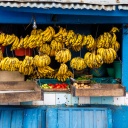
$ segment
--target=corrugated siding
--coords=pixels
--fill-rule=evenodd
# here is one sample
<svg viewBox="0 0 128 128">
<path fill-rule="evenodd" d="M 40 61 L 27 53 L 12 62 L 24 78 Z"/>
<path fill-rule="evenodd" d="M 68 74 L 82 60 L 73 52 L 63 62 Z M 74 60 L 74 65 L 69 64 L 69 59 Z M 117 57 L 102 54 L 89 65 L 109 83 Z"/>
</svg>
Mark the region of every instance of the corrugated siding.
<svg viewBox="0 0 128 128">
<path fill-rule="evenodd" d="M 8 108 L 0 108 L 0 128 L 46 128 L 46 112 L 44 108 L 22 108 L 24 109 L 20 108 L 12 108 L 6 107 Z"/>
<path fill-rule="evenodd" d="M 103 10 L 101 9 L 108 11 L 110 11 L 115 10 L 115 6 L 113 5 L 105 5 L 107 6 L 103 5 L 95 5 L 91 4 L 77 3 L 63 3 L 47 2 L 27 2 L 23 3 L 19 2 L 0 2 L 0 6 L 5 7 L 15 7 L 19 8 L 22 7 L 26 7 L 35 8 L 33 7 L 47 9 L 51 8 L 55 8 L 70 9 L 86 9 L 99 10 Z"/>
<path fill-rule="evenodd" d="M 62 108 L 55 109 L 51 109 L 51 108 L 47 110 L 47 114 L 46 119 L 47 128 L 112 128 L 111 119 L 112 121 L 111 113 L 110 111 L 104 108 L 102 109 L 103 108 L 96 109 L 98 108 L 66 108 L 60 109 Z"/>
<path fill-rule="evenodd" d="M 21 2 L 52 2 L 67 3 L 83 3 L 90 4 L 105 5 L 115 5 L 124 4 L 128 4 L 128 0 L 5 0 L 8 1 L 14 2 L 12 1 Z M 2 0 L 0 0 L 0 1 L 4 1 Z"/>
<path fill-rule="evenodd" d="M 118 8 L 120 10 L 128 10 L 128 5 L 119 5 Z"/>
</svg>

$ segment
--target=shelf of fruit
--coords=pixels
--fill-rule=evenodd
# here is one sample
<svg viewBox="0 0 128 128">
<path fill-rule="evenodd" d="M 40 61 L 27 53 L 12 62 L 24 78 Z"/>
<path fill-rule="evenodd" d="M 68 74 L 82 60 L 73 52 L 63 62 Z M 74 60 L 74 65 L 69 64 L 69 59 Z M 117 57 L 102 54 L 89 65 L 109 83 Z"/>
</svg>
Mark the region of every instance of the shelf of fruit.
<svg viewBox="0 0 128 128">
<path fill-rule="evenodd" d="M 43 91 L 46 92 L 44 91 L 48 92 L 52 92 L 52 91 L 56 92 L 60 91 L 58 92 L 69 92 L 70 90 L 69 85 L 66 83 L 60 83 L 52 84 L 54 83 L 50 83 L 48 84 L 43 84 L 40 86 Z"/>
<path fill-rule="evenodd" d="M 108 83 L 110 84 L 100 83 L 91 84 L 77 83 L 73 83 L 71 86 L 71 94 L 74 96 L 125 96 L 126 94 L 126 92 L 125 87 L 120 84 L 112 84 Z"/>
<path fill-rule="evenodd" d="M 27 56 L 27 54 L 23 60 L 19 60 L 16 56 L 12 57 L 3 57 L 2 50 L 0 50 L 0 69 L 3 71 L 19 71 L 21 74 L 29 76 L 32 79 L 42 79 L 40 78 L 56 79 L 59 81 L 64 82 L 71 77 L 74 77 L 74 75 L 70 68 L 74 70 L 79 71 L 83 70 L 87 68 L 97 68 L 101 67 L 104 63 L 107 64 L 113 63 L 114 61 L 117 57 L 117 51 L 119 50 L 120 46 L 119 42 L 117 41 L 116 32 L 119 32 L 119 29 L 115 27 L 112 28 L 109 32 L 105 32 L 98 37 L 99 38 L 94 39 L 92 35 L 84 35 L 77 33 L 77 34 L 72 30 L 68 30 L 65 28 L 59 26 L 57 31 L 55 31 L 53 27 L 49 26 L 44 30 L 40 29 L 33 29 L 30 34 L 20 38 L 13 34 L 9 35 L 10 34 L 0 33 L 0 45 L 5 46 L 11 45 L 11 51 L 18 49 L 24 48 L 25 49 L 29 48 L 32 49 L 36 49 L 38 50 L 38 54 L 33 56 Z M 41 86 L 43 90 L 62 90 L 62 88 L 66 90 L 70 90 L 67 87 L 63 88 L 65 86 L 59 85 L 54 85 L 54 87 L 49 85 L 45 85 Z M 80 52 L 82 48 L 86 48 L 88 51 L 84 54 L 83 58 L 82 56 L 77 56 L 73 57 L 71 51 Z M 51 64 L 52 66 L 52 61 L 51 57 L 53 57 L 60 66 L 58 69 L 54 69 L 49 65 Z M 67 64 L 67 63 L 69 62 L 69 68 Z"/>
</svg>

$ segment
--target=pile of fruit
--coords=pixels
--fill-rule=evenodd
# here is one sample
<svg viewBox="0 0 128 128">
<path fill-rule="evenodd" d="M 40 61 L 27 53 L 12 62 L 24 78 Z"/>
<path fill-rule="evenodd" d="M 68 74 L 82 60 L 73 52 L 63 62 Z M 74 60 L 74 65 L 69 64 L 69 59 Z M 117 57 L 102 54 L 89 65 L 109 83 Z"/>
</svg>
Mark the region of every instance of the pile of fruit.
<svg viewBox="0 0 128 128">
<path fill-rule="evenodd" d="M 91 86 L 87 84 L 81 83 L 73 83 L 73 86 L 75 86 L 77 90 L 78 89 L 87 89 L 91 88 Z"/>
<path fill-rule="evenodd" d="M 7 57 L 3 58 L 3 56 L 0 52 L 0 69 L 2 70 L 13 71 L 18 71 L 23 74 L 31 76 L 33 78 L 52 78 L 57 79 L 62 82 L 69 78 L 74 76 L 74 74 L 70 71 L 68 66 L 67 63 L 69 62 L 71 68 L 76 70 L 79 71 L 84 69 L 88 67 L 91 68 L 99 68 L 104 63 L 110 64 L 111 63 L 116 59 L 117 55 L 117 51 L 119 50 L 120 46 L 120 45 L 117 41 L 116 32 L 119 32 L 118 28 L 114 27 L 109 31 L 111 32 L 105 32 L 96 39 L 93 38 L 92 35 L 87 35 L 77 34 L 72 30 L 67 30 L 64 28 L 59 26 L 57 32 L 55 31 L 53 27 L 49 26 L 44 30 L 40 29 L 33 29 L 30 34 L 31 35 L 26 35 L 23 39 L 23 37 L 19 38 L 15 35 L 14 34 L 10 35 L 4 33 L 0 33 L 0 44 L 3 46 L 12 45 L 10 50 L 13 50 L 23 48 L 35 48 L 39 51 L 39 55 L 36 55 L 32 57 L 26 56 L 21 62 L 18 58 L 12 57 Z M 73 59 L 72 55 L 71 50 L 73 50 L 77 52 L 81 50 L 84 46 L 89 51 L 85 53 L 84 58 L 80 57 L 74 57 Z M 58 69 L 54 69 L 48 65 L 52 64 L 51 63 L 51 56 L 54 56 L 55 60 L 59 63 L 60 63 L 60 67 Z"/>
<path fill-rule="evenodd" d="M 54 84 L 50 83 L 48 84 L 42 84 L 41 87 L 43 89 L 69 89 L 69 85 L 66 83 L 58 83 Z"/>
</svg>

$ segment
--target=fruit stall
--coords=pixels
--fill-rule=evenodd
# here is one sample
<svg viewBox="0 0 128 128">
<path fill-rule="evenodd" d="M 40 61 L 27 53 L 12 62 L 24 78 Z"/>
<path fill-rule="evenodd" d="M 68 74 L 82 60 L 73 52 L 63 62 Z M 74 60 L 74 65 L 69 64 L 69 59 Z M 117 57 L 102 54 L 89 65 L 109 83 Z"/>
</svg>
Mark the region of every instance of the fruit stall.
<svg viewBox="0 0 128 128">
<path fill-rule="evenodd" d="M 27 123 L 30 122 L 28 118 L 32 117 L 33 122 L 37 122 L 35 116 L 30 116 L 34 112 L 40 119 L 45 117 L 44 122 L 48 122 L 48 128 L 57 128 L 57 123 L 62 127 L 62 116 L 64 116 L 67 123 L 66 117 L 73 123 L 72 119 L 77 120 L 73 117 L 72 112 L 77 115 L 76 111 L 79 111 L 84 118 L 82 112 L 86 112 L 85 117 L 89 110 L 93 115 L 99 117 L 104 116 L 106 122 L 107 122 L 106 126 L 97 124 L 97 128 L 112 128 L 112 116 L 115 120 L 116 114 L 119 116 L 118 110 L 112 106 L 107 106 L 103 104 L 113 104 L 113 98 L 127 98 L 128 84 L 127 80 L 128 78 L 127 74 L 128 70 L 127 65 L 128 60 L 127 51 L 127 41 L 128 37 L 127 32 L 128 27 L 127 25 L 128 21 L 127 17 L 128 15 L 125 9 L 125 2 L 122 4 L 112 2 L 110 3 L 103 3 L 106 1 L 99 3 L 83 3 L 78 3 L 76 7 L 76 3 L 54 2 L 51 6 L 51 3 L 44 4 L 38 0 L 38 3 L 29 1 L 25 2 L 10 1 L 12 2 L 0 2 L 0 78 L 0 104 L 13 103 L 11 104 L 19 103 L 24 107 L 23 103 L 30 103 L 32 112 L 25 108 L 24 109 L 20 106 L 14 106 L 9 111 L 14 112 L 13 116 L 17 116 L 14 111 L 15 107 L 18 113 L 21 113 L 26 116 L 21 118 L 25 118 Z M 54 107 L 61 105 L 73 106 L 76 104 L 80 106 L 82 102 L 83 106 L 67 108 L 63 108 L 51 109 L 47 108 L 47 105 L 54 105 Z M 39 108 L 33 108 L 32 104 L 37 101 L 40 101 Z M 102 99 L 103 103 L 99 104 L 99 108 L 94 108 L 90 105 L 95 103 L 94 107 L 98 107 L 95 105 Z M 89 113 L 90 122 L 93 121 L 90 125 L 98 121 L 92 119 L 92 115 Z M 76 125 L 68 123 L 64 127 L 71 128 Z M 121 128 L 119 124 L 113 123 L 113 128 Z M 55 120 L 51 119 L 51 113 L 52 113 Z M 38 113 L 43 111 L 43 116 Z M 78 122 L 76 127 L 80 127 L 79 122 Z M 32 124 L 31 128 L 37 128 Z M 53 100 L 58 103 L 52 104 Z M 66 116 L 70 113 L 72 115 L 68 117 Z M 1 106 L 0 111 L 4 110 Z M 80 124 L 84 127 L 85 124 Z M 46 127 L 46 124 L 41 127 Z M 62 112 L 68 113 L 66 115 Z M 81 103 L 80 99 L 83 99 Z M 100 122 L 104 122 L 101 119 Z M 70 127 L 66 126 L 70 124 Z M 81 119 L 84 123 L 83 118 Z M 52 97 L 47 97 L 49 95 Z M 101 113 L 102 110 L 103 116 Z M 58 117 L 60 117 L 58 121 Z"/>
<path fill-rule="evenodd" d="M 120 30 L 120 28 L 114 26 L 109 30 L 108 28 L 108 32 L 104 32 L 94 37 L 93 34 L 83 34 L 77 33 L 73 30 L 69 29 L 69 30 L 61 26 L 49 26 L 42 28 L 38 28 L 34 26 L 30 29 L 30 33 L 26 33 L 26 35 L 19 37 L 15 33 L 9 34 L 5 33 L 4 30 L 0 33 L 0 37 L 1 51 L 0 49 L 1 57 L 0 67 L 1 69 L 1 74 L 4 75 L 5 82 L 10 81 L 8 82 L 15 81 L 14 79 L 9 80 L 8 78 L 10 75 L 14 76 L 13 71 L 23 75 L 23 81 L 26 83 L 31 85 L 30 81 L 39 85 L 42 91 L 64 91 L 69 92 L 74 91 L 70 94 L 80 91 L 75 96 L 125 96 L 125 88 L 121 84 L 121 72 L 119 72 L 116 75 L 114 69 L 115 59 L 121 66 L 121 60 L 119 59 L 118 52 L 121 46 L 118 40 L 117 34 Z M 12 52 L 13 56 L 8 55 L 8 49 Z M 5 51 L 2 51 L 2 47 L 4 47 Z M 18 79 L 18 74 L 14 77 Z M 5 76 L 2 72 L 6 72 Z M 103 79 L 109 82 L 102 81 Z M 86 93 L 80 93 L 84 91 Z M 3 82 L 2 76 L 1 81 Z M 6 48 L 9 47 L 9 49 Z"/>
</svg>

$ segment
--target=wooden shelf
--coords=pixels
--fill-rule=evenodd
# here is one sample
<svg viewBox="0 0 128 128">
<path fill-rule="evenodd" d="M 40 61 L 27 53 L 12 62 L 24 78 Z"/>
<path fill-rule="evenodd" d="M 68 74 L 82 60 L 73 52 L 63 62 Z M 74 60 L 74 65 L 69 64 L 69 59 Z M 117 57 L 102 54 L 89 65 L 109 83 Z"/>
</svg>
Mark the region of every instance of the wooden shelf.
<svg viewBox="0 0 128 128">
<path fill-rule="evenodd" d="M 43 100 L 43 95 L 41 89 L 35 82 L 29 81 L 20 81 L 14 82 L 10 81 L 12 82 L 0 82 L 0 102 L 2 103 L 17 102 L 33 101 L 38 100 Z"/>
<path fill-rule="evenodd" d="M 126 92 L 125 87 L 120 84 L 90 84 L 90 88 L 82 89 L 77 89 L 75 86 L 71 85 L 71 94 L 74 96 L 125 96 L 126 94 Z"/>
<path fill-rule="evenodd" d="M 42 89 L 43 92 L 70 92 L 70 90 L 68 89 Z"/>
</svg>

